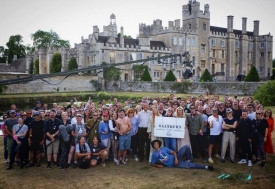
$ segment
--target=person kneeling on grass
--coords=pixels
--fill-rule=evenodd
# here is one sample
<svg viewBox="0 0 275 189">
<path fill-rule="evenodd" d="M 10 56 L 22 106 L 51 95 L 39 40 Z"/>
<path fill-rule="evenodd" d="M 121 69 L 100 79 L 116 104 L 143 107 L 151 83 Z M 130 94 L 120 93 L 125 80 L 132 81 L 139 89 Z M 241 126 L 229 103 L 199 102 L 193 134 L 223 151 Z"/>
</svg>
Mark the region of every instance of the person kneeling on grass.
<svg viewBox="0 0 275 189">
<path fill-rule="evenodd" d="M 95 167 L 97 165 L 98 161 L 101 161 L 101 165 L 104 166 L 105 166 L 105 161 L 108 156 L 108 152 L 109 150 L 106 146 L 101 143 L 100 144 L 97 136 L 94 136 L 93 141 L 90 145 L 91 153 L 91 160 L 90 165 L 91 167 Z"/>
<path fill-rule="evenodd" d="M 152 156 L 151 165 L 158 168 L 168 167 L 170 168 L 174 167 L 181 168 L 186 168 L 203 169 L 214 170 L 214 166 L 205 166 L 189 162 L 192 158 L 190 147 L 186 145 L 181 148 L 176 154 L 176 152 L 165 147 L 160 147 L 162 143 L 160 140 L 154 140 L 151 142 L 151 146 L 156 150 L 153 154 Z M 187 158 L 184 162 L 183 158 L 185 157 Z"/>
<path fill-rule="evenodd" d="M 75 155 L 74 159 L 75 159 L 73 168 L 77 168 L 77 160 L 80 159 L 81 159 L 81 162 L 79 166 L 81 168 L 88 168 L 90 163 L 91 155 L 90 147 L 89 146 L 85 141 L 86 141 L 85 137 L 81 136 L 83 137 L 79 137 L 78 143 L 76 144 Z"/>
</svg>

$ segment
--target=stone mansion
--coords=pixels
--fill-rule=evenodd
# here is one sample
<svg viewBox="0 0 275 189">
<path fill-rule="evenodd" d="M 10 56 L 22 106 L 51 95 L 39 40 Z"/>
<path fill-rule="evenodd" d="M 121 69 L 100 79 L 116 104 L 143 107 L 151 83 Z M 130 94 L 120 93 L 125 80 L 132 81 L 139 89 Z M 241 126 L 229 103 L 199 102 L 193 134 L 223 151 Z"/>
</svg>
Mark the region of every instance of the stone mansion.
<svg viewBox="0 0 275 189">
<path fill-rule="evenodd" d="M 34 53 L 26 56 L 26 66 L 28 71 L 30 62 L 39 59 L 39 74 L 45 74 L 49 73 L 49 64 L 54 53 L 59 52 L 62 56 L 62 71 L 67 71 L 67 64 L 71 57 L 76 57 L 80 69 L 93 65 L 98 65 L 104 62 L 111 64 L 160 56 L 183 53 L 189 51 L 191 60 L 193 65 L 193 79 L 197 81 L 207 67 L 211 74 L 216 76 L 218 80 L 235 80 L 238 75 L 246 75 L 252 66 L 256 66 L 261 78 L 272 75 L 272 59 L 273 37 L 269 34 L 263 35 L 259 35 L 259 21 L 255 19 L 253 32 L 247 30 L 247 18 L 242 18 L 242 30 L 237 30 L 233 28 L 234 16 L 227 16 L 227 28 L 218 27 L 210 25 L 210 10 L 208 4 L 204 5 L 204 10 L 200 10 L 200 3 L 194 0 L 190 0 L 187 4 L 182 6 L 182 20 L 178 19 L 168 22 L 168 27 L 163 27 L 161 19 L 154 20 L 152 25 L 147 25 L 143 23 L 139 24 L 139 36 L 135 39 L 125 38 L 123 26 L 118 30 L 116 22 L 116 16 L 112 13 L 109 25 L 103 27 L 103 32 L 100 32 L 98 26 L 93 26 L 93 33 L 89 35 L 87 39 L 82 38 L 80 43 L 74 45 L 74 48 L 68 49 L 63 48 L 59 49 L 51 47 L 47 49 L 36 49 Z M 158 81 L 163 80 L 169 70 L 172 70 L 177 78 L 182 78 L 183 66 L 183 59 L 171 60 L 170 58 L 159 62 L 155 60 L 144 63 L 149 67 L 149 71 L 153 80 Z M 121 67 L 121 81 L 130 81 L 134 80 L 134 72 L 132 68 L 133 64 L 129 64 Z"/>
</svg>

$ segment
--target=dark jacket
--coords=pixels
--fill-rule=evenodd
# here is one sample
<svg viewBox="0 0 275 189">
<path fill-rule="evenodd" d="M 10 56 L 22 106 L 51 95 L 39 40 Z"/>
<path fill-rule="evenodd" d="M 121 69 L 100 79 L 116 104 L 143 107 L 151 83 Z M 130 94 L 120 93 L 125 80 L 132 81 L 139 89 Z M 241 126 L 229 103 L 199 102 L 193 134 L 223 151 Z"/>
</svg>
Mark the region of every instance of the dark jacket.
<svg viewBox="0 0 275 189">
<path fill-rule="evenodd" d="M 246 119 L 241 119 L 237 127 L 237 129 L 236 136 L 240 138 L 251 139 L 253 138 L 254 132 L 254 126 L 253 121 L 248 118 Z"/>
<path fill-rule="evenodd" d="M 197 135 L 199 132 L 199 130 L 203 129 L 204 125 L 204 121 L 203 120 L 202 115 L 198 114 L 197 112 L 193 118 L 192 119 L 192 115 L 190 114 L 186 114 L 186 124 L 189 130 L 189 133 L 192 135 Z"/>
</svg>

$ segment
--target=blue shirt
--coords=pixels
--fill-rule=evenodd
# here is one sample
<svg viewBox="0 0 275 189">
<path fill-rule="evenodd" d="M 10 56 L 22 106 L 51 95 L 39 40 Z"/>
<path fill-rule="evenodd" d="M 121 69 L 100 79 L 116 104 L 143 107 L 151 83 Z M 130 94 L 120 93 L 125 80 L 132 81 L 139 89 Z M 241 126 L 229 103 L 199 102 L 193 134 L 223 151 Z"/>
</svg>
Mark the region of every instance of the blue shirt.
<svg viewBox="0 0 275 189">
<path fill-rule="evenodd" d="M 135 117 L 134 116 L 131 120 L 132 128 L 130 132 L 131 137 L 132 136 L 136 134 L 137 132 L 139 123 L 137 118 Z"/>
<path fill-rule="evenodd" d="M 151 164 L 160 164 L 160 163 L 167 167 L 172 168 L 174 164 L 174 156 L 175 155 L 171 154 L 171 150 L 169 148 L 165 147 L 161 147 L 159 150 L 154 152 L 152 156 Z"/>
<path fill-rule="evenodd" d="M 107 123 L 103 121 L 102 120 L 99 124 L 98 131 L 100 139 L 103 140 L 110 138 L 111 138 L 111 134 L 108 122 Z M 101 132 L 105 132 L 108 131 L 108 133 L 104 134 Z"/>
</svg>

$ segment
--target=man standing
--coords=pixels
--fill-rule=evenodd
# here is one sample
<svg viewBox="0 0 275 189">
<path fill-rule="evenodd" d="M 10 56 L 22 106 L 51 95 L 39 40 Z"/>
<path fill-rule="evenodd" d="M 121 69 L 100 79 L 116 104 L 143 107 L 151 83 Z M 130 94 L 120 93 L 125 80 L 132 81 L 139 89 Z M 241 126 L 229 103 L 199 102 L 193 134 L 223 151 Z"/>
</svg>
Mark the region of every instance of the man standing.
<svg viewBox="0 0 275 189">
<path fill-rule="evenodd" d="M 163 116 L 167 115 L 166 114 L 166 110 L 164 110 L 164 106 L 163 102 L 160 102 L 159 105 L 159 113 Z"/>
<path fill-rule="evenodd" d="M 151 165 L 158 168 L 168 167 L 170 168 L 174 167 L 181 168 L 185 168 L 189 169 L 190 168 L 199 169 L 203 169 L 214 170 L 213 166 L 204 166 L 197 164 L 189 162 L 192 158 L 190 147 L 186 145 L 181 148 L 176 154 L 176 152 L 165 147 L 160 147 L 162 143 L 161 142 L 160 140 L 153 140 L 151 143 L 152 147 L 156 150 L 153 154 L 152 157 Z M 187 158 L 184 162 L 183 158 Z"/>
<path fill-rule="evenodd" d="M 119 135 L 119 145 L 118 160 L 120 160 L 121 155 L 122 157 L 122 164 L 127 164 L 125 160 L 126 154 L 127 154 L 127 150 L 129 150 L 131 146 L 131 137 L 130 132 L 132 128 L 132 126 L 129 118 L 127 117 L 125 117 L 125 111 L 122 109 L 120 109 L 118 113 L 118 118 L 116 121 L 116 125 Z M 119 161 L 115 164 L 118 165 L 119 165 Z"/>
<path fill-rule="evenodd" d="M 248 112 L 244 110 L 242 112 L 242 118 L 239 123 L 237 128 L 236 139 L 240 141 L 240 143 L 242 150 L 242 158 L 238 163 L 240 164 L 247 163 L 246 158 L 246 154 L 248 154 L 248 166 L 252 166 L 252 157 L 251 144 L 253 136 L 253 131 L 254 133 L 253 126 L 253 121 L 248 118 Z"/>
<path fill-rule="evenodd" d="M 18 124 L 18 122 L 15 116 L 15 110 L 10 110 L 9 113 L 9 119 L 6 120 L 4 124 L 5 128 L 5 133 L 9 134 L 8 135 L 7 141 L 8 147 L 9 158 L 10 156 L 11 158 L 11 153 L 13 142 L 14 141 L 13 138 L 13 134 L 12 130 L 14 125 Z"/>
<path fill-rule="evenodd" d="M 56 114 L 55 108 L 50 111 L 50 118 L 44 122 L 44 132 L 46 135 L 47 156 L 47 162 L 48 160 L 47 168 L 50 169 L 51 167 L 51 161 L 52 155 L 53 153 L 54 162 L 54 166 L 57 167 L 58 167 L 57 158 L 57 156 L 59 148 L 59 141 L 58 139 L 59 127 L 62 123 L 60 119 L 55 118 Z"/>
<path fill-rule="evenodd" d="M 216 151 L 221 145 L 221 138 L 222 126 L 223 120 L 222 116 L 218 115 L 218 109 L 215 107 L 212 109 L 213 115 L 208 118 L 208 120 L 210 127 L 210 136 L 209 140 L 210 144 L 209 143 L 208 153 L 209 159 L 208 157 L 208 162 L 213 164 L 214 162 L 211 157 L 212 155 L 213 146 L 216 144 Z M 218 154 L 218 152 L 215 153 Z"/>
<path fill-rule="evenodd" d="M 83 117 L 81 114 L 77 114 L 76 119 L 77 123 L 76 121 L 76 124 L 72 124 L 73 127 L 72 134 L 75 138 L 75 144 L 79 143 L 78 142 L 79 137 L 86 137 L 87 133 L 86 134 L 86 129 L 84 123 L 82 123 Z"/>
<path fill-rule="evenodd" d="M 139 161 L 142 162 L 143 162 L 144 158 L 144 146 L 146 142 L 146 159 L 149 160 L 150 146 L 150 142 L 149 135 L 147 132 L 148 125 L 150 117 L 152 114 L 152 112 L 148 110 L 148 103 L 149 102 L 145 101 L 143 103 L 143 110 L 138 113 L 139 129 L 138 128 L 139 142 Z"/>
<path fill-rule="evenodd" d="M 24 123 L 27 127 L 28 125 L 28 131 L 26 135 L 26 138 L 29 138 L 29 134 L 31 122 L 35 119 L 32 117 L 32 110 L 28 110 L 26 113 L 27 117 L 25 118 Z M 26 145 L 26 147 L 25 160 L 28 160 L 29 158 L 29 145 Z"/>
<path fill-rule="evenodd" d="M 30 129 L 29 132 L 28 144 L 30 147 L 30 161 L 28 165 L 25 167 L 29 167 L 33 166 L 34 159 L 37 154 L 37 167 L 38 167 L 42 166 L 40 164 L 41 155 L 43 150 L 43 145 L 45 140 L 44 129 L 44 121 L 42 120 L 41 119 L 39 110 L 38 112 L 37 110 L 34 114 L 35 119 L 31 122 L 29 129 Z M 34 153 L 36 153 L 36 154 L 34 157 Z"/>
<path fill-rule="evenodd" d="M 196 161 L 197 155 L 197 148 L 198 146 L 200 150 L 200 154 L 202 158 L 203 162 L 206 162 L 205 157 L 205 153 L 203 141 L 202 130 L 204 127 L 204 122 L 201 114 L 198 114 L 195 109 L 195 105 L 191 104 L 193 105 L 190 105 L 191 114 L 186 114 L 186 124 L 189 130 L 191 146 L 192 147 L 193 159 L 195 161 Z"/>
<path fill-rule="evenodd" d="M 36 111 L 38 111 L 42 109 L 41 104 L 41 102 L 39 101 L 36 102 L 36 107 L 32 108 Z"/>
<path fill-rule="evenodd" d="M 98 119 L 98 112 L 95 111 L 93 114 L 93 118 L 88 120 L 85 124 L 86 128 L 90 131 L 87 133 L 88 143 L 89 144 L 91 144 L 93 141 L 94 136 L 97 136 L 98 138 L 98 128 L 100 121 Z"/>
</svg>

